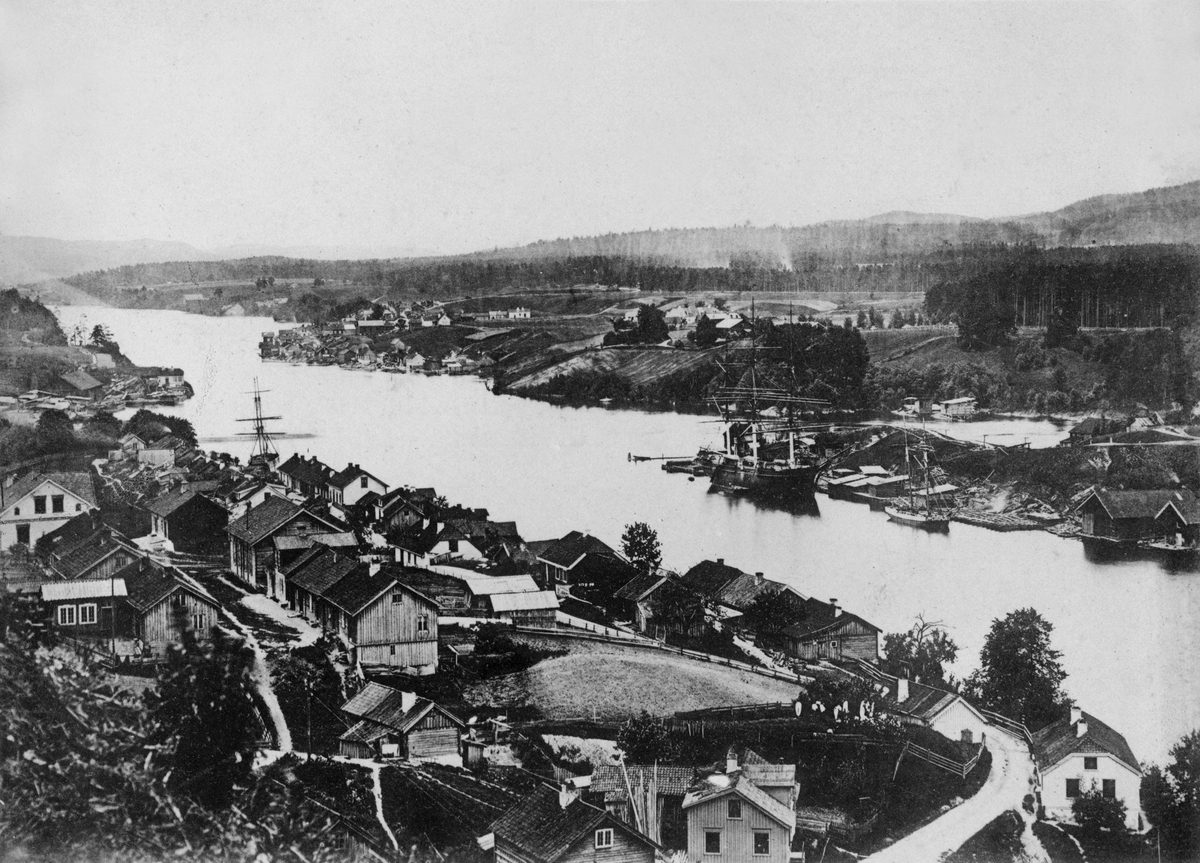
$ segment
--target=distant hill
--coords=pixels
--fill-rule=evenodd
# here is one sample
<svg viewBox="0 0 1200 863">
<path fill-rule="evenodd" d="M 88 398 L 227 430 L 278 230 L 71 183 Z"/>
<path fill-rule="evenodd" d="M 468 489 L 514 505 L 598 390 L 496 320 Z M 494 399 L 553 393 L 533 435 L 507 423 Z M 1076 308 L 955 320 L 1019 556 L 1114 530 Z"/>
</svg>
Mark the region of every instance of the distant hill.
<svg viewBox="0 0 1200 863">
<path fill-rule="evenodd" d="M 878 224 L 960 224 L 966 222 L 981 222 L 986 220 L 981 218 L 961 215 L 934 213 L 923 213 L 907 211 L 891 211 L 891 212 L 869 217 L 861 221 Z"/>
<path fill-rule="evenodd" d="M 1181 185 L 1154 189 L 1139 193 L 1104 195 L 1082 200 L 1055 211 L 1018 217 L 1008 220 L 1038 234 L 1048 246 L 1080 246 L 1094 244 L 1128 245 L 1170 243 L 1200 243 L 1200 180 Z"/>
<path fill-rule="evenodd" d="M 13 285 L 66 277 L 83 271 L 106 269 L 129 264 L 185 260 L 202 260 L 209 256 L 187 243 L 143 239 L 130 241 L 71 241 L 40 237 L 0 235 L 0 283 Z"/>
</svg>

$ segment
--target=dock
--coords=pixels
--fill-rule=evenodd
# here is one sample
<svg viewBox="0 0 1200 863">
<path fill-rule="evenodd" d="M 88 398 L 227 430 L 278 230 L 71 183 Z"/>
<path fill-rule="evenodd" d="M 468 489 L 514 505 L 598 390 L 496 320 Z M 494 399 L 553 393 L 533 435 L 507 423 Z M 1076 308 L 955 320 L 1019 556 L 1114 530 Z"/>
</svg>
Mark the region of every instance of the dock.
<svg viewBox="0 0 1200 863">
<path fill-rule="evenodd" d="M 952 520 L 992 530 L 1003 532 L 1030 530 L 1041 530 L 1047 527 L 1046 523 L 1018 515 L 999 513 L 975 509 L 964 509 L 957 512 L 952 516 Z"/>
</svg>

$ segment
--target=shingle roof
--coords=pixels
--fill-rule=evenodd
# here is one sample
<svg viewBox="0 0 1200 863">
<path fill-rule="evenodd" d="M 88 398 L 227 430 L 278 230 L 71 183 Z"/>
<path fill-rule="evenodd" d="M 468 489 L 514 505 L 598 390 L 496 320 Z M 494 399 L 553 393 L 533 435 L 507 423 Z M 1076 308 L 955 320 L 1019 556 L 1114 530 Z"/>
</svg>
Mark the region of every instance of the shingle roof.
<svg viewBox="0 0 1200 863">
<path fill-rule="evenodd" d="M 507 812 L 491 826 L 496 839 L 513 845 L 534 859 L 548 863 L 559 860 L 574 845 L 601 825 L 611 825 L 651 847 L 657 845 L 603 810 L 577 799 L 564 808 L 560 805 L 558 792 L 546 786 L 539 786 L 516 806 Z"/>
<path fill-rule="evenodd" d="M 803 639 L 817 636 L 827 630 L 834 629 L 854 620 L 865 627 L 879 632 L 880 628 L 849 612 L 843 611 L 835 615 L 834 606 L 811 597 L 803 601 L 804 616 L 800 620 L 783 630 L 783 634 L 795 638 Z"/>
<path fill-rule="evenodd" d="M 249 509 L 244 516 L 229 523 L 226 530 L 235 538 L 254 544 L 267 537 L 282 527 L 302 512 L 302 508 L 282 497 L 272 496 L 259 506 Z"/>
<path fill-rule="evenodd" d="M 76 578 L 85 574 L 96 565 L 121 550 L 136 554 L 137 550 L 123 543 L 109 528 L 101 528 L 77 544 L 72 548 L 59 555 L 53 566 L 54 570 L 67 578 Z"/>
<path fill-rule="evenodd" d="M 358 614 L 385 591 L 393 587 L 400 586 L 397 580 L 380 572 L 373 576 L 369 574 L 368 566 L 362 565 L 354 568 L 322 593 L 324 599 L 350 615 Z"/>
<path fill-rule="evenodd" d="M 60 375 L 61 379 L 65 381 L 75 388 L 84 392 L 103 386 L 103 384 L 90 375 L 81 370 L 77 370 Z"/>
<path fill-rule="evenodd" d="M 645 765 L 629 764 L 623 768 L 619 765 L 601 765 L 594 768 L 590 787 L 593 792 L 604 793 L 606 802 L 623 802 L 629 796 L 625 778 L 627 772 L 629 784 L 636 788 L 648 786 L 651 777 L 655 779 L 659 795 L 682 797 L 693 783 L 695 772 L 694 768 L 671 765 Z"/>
<path fill-rule="evenodd" d="M 19 479 L 3 492 L 6 505 L 14 503 L 34 490 L 44 481 L 52 482 L 64 490 L 92 505 L 96 506 L 96 499 L 91 475 L 84 472 L 32 472 Z"/>
<path fill-rule="evenodd" d="M 368 683 L 341 707 L 342 711 L 350 715 L 404 733 L 431 709 L 437 709 L 461 727 L 465 724 L 460 718 L 434 702 L 372 681 Z M 406 695 L 410 705 L 405 707 Z"/>
<path fill-rule="evenodd" d="M 1080 711 L 1087 728 L 1086 734 L 1079 736 L 1075 724 L 1071 723 L 1069 713 L 1037 732 L 1033 736 L 1033 752 L 1039 766 L 1044 769 L 1057 763 L 1072 753 L 1108 752 L 1132 768 L 1140 771 L 1140 765 L 1124 737 L 1118 732 L 1088 713 Z"/>
<path fill-rule="evenodd" d="M 346 557 L 326 548 L 322 553 L 311 558 L 302 566 L 298 567 L 286 575 L 290 584 L 316 595 L 322 595 L 357 566 L 366 566 L 351 558 Z"/>
<path fill-rule="evenodd" d="M 1175 500 L 1186 502 L 1196 499 L 1189 489 L 1125 490 L 1096 489 L 1075 507 L 1080 510 L 1093 499 L 1107 511 L 1112 519 L 1136 518 L 1154 518 L 1168 502 Z"/>
<path fill-rule="evenodd" d="M 586 554 L 601 554 L 616 556 L 616 552 L 599 539 L 576 531 L 571 531 L 560 539 L 552 542 L 539 553 L 538 557 L 554 565 L 564 568 L 570 568 Z"/>
<path fill-rule="evenodd" d="M 956 694 L 915 682 L 910 681 L 908 685 L 908 697 L 905 701 L 896 703 L 897 709 L 902 712 L 921 719 L 931 719 L 960 697 Z M 894 691 L 889 688 L 889 693 Z"/>
<path fill-rule="evenodd" d="M 166 518 L 201 493 L 200 490 L 192 487 L 183 487 L 163 494 L 146 504 L 146 509 L 156 515 Z"/>
<path fill-rule="evenodd" d="M 216 606 L 216 601 L 203 590 L 175 571 L 164 567 L 147 559 L 142 558 L 117 571 L 113 576 L 125 578 L 129 593 L 127 601 L 135 610 L 146 611 L 177 590 L 183 590 Z"/>
</svg>

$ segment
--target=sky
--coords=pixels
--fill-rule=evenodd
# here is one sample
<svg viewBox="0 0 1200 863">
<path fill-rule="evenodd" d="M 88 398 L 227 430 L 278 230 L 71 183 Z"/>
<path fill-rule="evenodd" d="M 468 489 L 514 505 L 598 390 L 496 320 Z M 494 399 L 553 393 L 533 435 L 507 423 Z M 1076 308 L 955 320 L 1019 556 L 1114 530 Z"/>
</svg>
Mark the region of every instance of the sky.
<svg viewBox="0 0 1200 863">
<path fill-rule="evenodd" d="M 171 239 L 207 249 L 236 245 L 449 253 L 601 232 L 745 223 L 798 225 L 900 210 L 1003 216 L 1053 209 L 1092 195 L 1200 180 L 1200 6 L 1198 2 L 708 3 L 316 3 L 232 0 L 78 3 L 61 0 L 0 0 L 0 233 L 94 240 Z"/>
</svg>

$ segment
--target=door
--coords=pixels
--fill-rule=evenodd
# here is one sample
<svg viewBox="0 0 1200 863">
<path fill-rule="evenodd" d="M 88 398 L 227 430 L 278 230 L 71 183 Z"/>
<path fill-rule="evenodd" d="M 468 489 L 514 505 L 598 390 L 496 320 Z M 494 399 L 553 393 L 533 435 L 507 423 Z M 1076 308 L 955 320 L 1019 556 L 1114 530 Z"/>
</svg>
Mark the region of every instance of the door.
<svg viewBox="0 0 1200 863">
<path fill-rule="evenodd" d="M 16 527 L 16 542 L 27 546 L 30 545 L 30 524 L 18 524 Z"/>
</svg>

